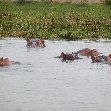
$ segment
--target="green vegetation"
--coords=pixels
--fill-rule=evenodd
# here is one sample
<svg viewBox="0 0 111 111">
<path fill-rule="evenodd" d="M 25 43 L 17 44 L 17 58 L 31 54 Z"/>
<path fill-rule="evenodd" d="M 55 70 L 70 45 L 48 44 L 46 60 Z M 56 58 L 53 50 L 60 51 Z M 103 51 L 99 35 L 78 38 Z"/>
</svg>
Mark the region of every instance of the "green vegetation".
<svg viewBox="0 0 111 111">
<path fill-rule="evenodd" d="M 99 4 L 93 5 L 95 4 L 90 5 L 84 4 L 78 4 L 65 3 L 61 4 L 57 3 L 47 3 L 49 2 L 38 3 L 36 2 L 26 3 L 22 5 L 17 3 L 12 3 L 4 2 L 6 3 L 1 2 L 0 5 L 0 37 L 29 37 L 27 36 L 33 37 L 49 39 L 66 39 L 70 40 L 85 39 L 90 39 L 107 38 L 111 39 L 111 7 L 106 5 Z"/>
<path fill-rule="evenodd" d="M 111 6 L 111 0 L 105 0 L 105 4 L 109 6 Z"/>
</svg>

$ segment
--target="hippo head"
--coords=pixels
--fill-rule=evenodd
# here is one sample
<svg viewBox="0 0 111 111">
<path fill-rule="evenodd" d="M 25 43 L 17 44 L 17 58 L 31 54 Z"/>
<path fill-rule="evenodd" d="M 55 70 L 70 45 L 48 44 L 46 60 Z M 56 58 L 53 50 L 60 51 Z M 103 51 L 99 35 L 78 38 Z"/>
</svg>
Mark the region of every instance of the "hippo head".
<svg viewBox="0 0 111 111">
<path fill-rule="evenodd" d="M 0 58 L 0 65 L 1 67 L 5 66 L 10 65 L 10 62 L 8 58 L 3 59 L 3 58 L 4 57 Z"/>
<path fill-rule="evenodd" d="M 45 46 L 45 41 L 43 39 L 39 39 L 38 41 L 37 39 L 36 45 L 39 47 L 44 48 Z"/>
<path fill-rule="evenodd" d="M 78 54 L 74 53 L 68 53 L 64 54 L 63 51 L 60 56 L 61 57 L 63 61 L 69 60 L 73 60 L 78 58 Z"/>
<path fill-rule="evenodd" d="M 95 49 L 93 49 L 92 51 L 91 49 L 90 55 L 92 56 L 96 56 L 96 57 L 101 53 L 99 52 Z"/>
<path fill-rule="evenodd" d="M 60 56 L 62 58 L 64 58 L 65 55 L 63 51 Z"/>
<path fill-rule="evenodd" d="M 62 61 L 66 60 L 66 53 L 65 55 L 63 51 L 60 56 L 62 59 Z"/>
</svg>

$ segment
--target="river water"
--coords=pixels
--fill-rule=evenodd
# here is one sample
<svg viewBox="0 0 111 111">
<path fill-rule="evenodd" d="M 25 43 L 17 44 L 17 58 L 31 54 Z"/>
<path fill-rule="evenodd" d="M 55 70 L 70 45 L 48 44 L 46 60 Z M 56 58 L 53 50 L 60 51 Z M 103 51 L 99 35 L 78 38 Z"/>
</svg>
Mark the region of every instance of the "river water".
<svg viewBox="0 0 111 111">
<path fill-rule="evenodd" d="M 12 39 L 6 39 L 0 40 L 0 57 L 7 57 L 11 60 L 18 61 L 22 64 L 18 65 L 12 65 L 0 68 L 0 111 L 111 111 L 111 65 L 103 64 L 91 63 L 90 58 L 85 57 L 80 60 L 74 60 L 76 61 L 66 63 L 55 57 L 59 55 L 62 51 L 66 53 L 67 52 L 73 52 L 87 47 L 92 49 L 95 48 L 106 55 L 111 54 L 111 42 L 102 42 L 80 41 L 50 41 L 46 40 L 46 48 L 26 48 L 26 41 L 22 39 L 16 39 L 10 38 Z"/>
</svg>

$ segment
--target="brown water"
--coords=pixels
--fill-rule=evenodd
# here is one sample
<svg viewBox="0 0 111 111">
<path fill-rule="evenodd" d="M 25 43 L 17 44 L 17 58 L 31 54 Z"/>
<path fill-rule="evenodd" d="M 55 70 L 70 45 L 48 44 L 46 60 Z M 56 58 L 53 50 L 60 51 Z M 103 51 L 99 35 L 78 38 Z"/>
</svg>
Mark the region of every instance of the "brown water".
<svg viewBox="0 0 111 111">
<path fill-rule="evenodd" d="M 40 49 L 42 48 L 26 48 L 26 41 L 22 39 L 7 39 L 5 40 L 0 40 L 0 57 L 7 57 L 15 61 L 19 61 L 22 63 L 19 65 L 13 65 L 6 67 L 0 68 L 0 111 L 111 111 L 111 65 L 103 64 L 92 64 L 90 58 L 83 57 L 84 59 L 66 63 L 67 62 L 62 62 L 57 58 L 53 57 L 60 55 L 61 51 L 68 52 L 73 52 L 87 47 L 92 49 L 93 48 L 97 48 L 101 52 L 107 55 L 107 54 L 111 53 L 111 42 L 102 42 L 68 41 L 46 41 L 46 48 Z"/>
</svg>

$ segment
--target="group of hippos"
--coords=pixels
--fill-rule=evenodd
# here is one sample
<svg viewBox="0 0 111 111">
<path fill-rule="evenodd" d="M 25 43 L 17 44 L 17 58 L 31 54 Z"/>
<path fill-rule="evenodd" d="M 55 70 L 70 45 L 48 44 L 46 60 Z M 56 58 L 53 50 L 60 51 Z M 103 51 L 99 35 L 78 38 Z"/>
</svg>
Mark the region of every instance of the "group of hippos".
<svg viewBox="0 0 111 111">
<path fill-rule="evenodd" d="M 62 52 L 60 56 L 57 57 L 62 58 L 62 61 L 70 60 L 83 59 L 79 57 L 79 55 L 82 56 L 90 57 L 92 61 L 92 63 L 102 63 L 111 64 L 111 54 L 107 55 L 109 56 L 101 55 L 99 54 L 103 54 L 97 51 L 99 50 L 93 49 L 92 50 L 88 48 L 84 48 L 86 49 L 78 50 L 80 51 L 70 53 L 66 53 Z"/>
<path fill-rule="evenodd" d="M 76 52 L 68 53 L 61 52 L 63 53 L 59 54 L 61 55 L 56 57 L 59 58 L 63 61 L 69 61 L 67 60 L 74 61 L 72 60 L 82 59 L 82 58 L 78 56 L 83 56 L 90 57 L 93 63 L 104 63 L 111 64 L 111 54 L 107 55 L 108 56 L 103 55 L 99 55 L 102 53 L 98 52 L 98 50 L 96 49 L 92 49 L 86 48 L 81 50 L 80 50 Z M 42 39 L 38 39 L 26 38 L 26 43 L 27 41 L 26 47 L 30 48 L 33 47 L 39 47 L 43 48 L 47 46 L 45 46 L 45 41 Z M 0 58 L 0 67 L 12 65 L 10 64 L 20 64 L 20 62 L 11 61 L 7 58 L 2 58 L 4 57 Z"/>
</svg>

